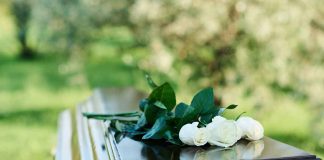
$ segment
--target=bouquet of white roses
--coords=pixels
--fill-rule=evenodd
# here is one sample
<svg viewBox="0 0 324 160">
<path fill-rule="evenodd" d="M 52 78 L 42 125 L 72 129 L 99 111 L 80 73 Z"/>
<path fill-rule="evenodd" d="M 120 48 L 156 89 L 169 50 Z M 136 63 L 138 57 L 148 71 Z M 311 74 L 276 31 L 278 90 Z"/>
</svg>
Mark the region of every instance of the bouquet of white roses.
<svg viewBox="0 0 324 160">
<path fill-rule="evenodd" d="M 238 116 L 237 120 L 228 120 L 221 116 L 226 109 L 233 109 L 237 107 L 237 105 L 230 105 L 227 107 L 223 107 L 215 105 L 214 100 L 213 88 L 207 88 L 200 91 L 194 96 L 190 104 L 180 103 L 176 105 L 176 98 L 175 93 L 170 84 L 166 82 L 161 85 L 156 85 L 148 75 L 146 77 L 149 85 L 153 89 L 147 98 L 142 99 L 139 104 L 140 112 L 135 112 L 111 114 L 83 113 L 85 117 L 111 121 L 110 126 L 116 133 L 117 140 L 125 135 L 134 138 L 139 138 L 143 140 L 151 139 L 164 141 L 179 145 L 192 145 L 201 146 L 206 144 L 215 145 L 222 147 L 229 147 L 236 143 L 239 139 L 244 138 L 251 140 L 260 140 L 263 136 L 263 127 L 259 122 L 249 117 L 244 117 Z"/>
</svg>

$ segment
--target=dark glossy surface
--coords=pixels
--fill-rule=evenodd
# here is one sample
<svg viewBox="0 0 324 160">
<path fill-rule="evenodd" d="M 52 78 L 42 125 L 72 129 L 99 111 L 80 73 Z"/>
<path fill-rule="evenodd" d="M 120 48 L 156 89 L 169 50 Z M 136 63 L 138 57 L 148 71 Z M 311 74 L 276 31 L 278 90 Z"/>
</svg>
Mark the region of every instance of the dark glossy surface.
<svg viewBox="0 0 324 160">
<path fill-rule="evenodd" d="M 195 147 L 181 147 L 172 145 L 165 143 L 153 143 L 149 144 L 134 140 L 126 137 L 120 141 L 117 145 L 118 152 L 122 159 L 129 160 L 153 160 L 178 159 L 182 160 L 201 159 L 211 160 L 212 159 L 227 159 L 231 160 L 240 159 L 316 159 L 316 157 L 302 150 L 267 137 L 263 138 L 262 140 L 249 142 L 245 140 L 240 141 L 232 147 L 227 149 L 213 146 Z M 135 91 L 134 89 L 128 88 L 121 89 L 119 88 L 99 90 L 95 96 L 99 96 L 105 106 L 105 112 L 111 113 L 122 112 L 126 112 L 138 110 L 138 103 L 141 98 L 145 98 L 145 95 Z"/>
<path fill-rule="evenodd" d="M 214 146 L 196 147 L 180 147 L 172 145 L 157 143 L 146 144 L 142 142 L 133 140 L 129 138 L 125 138 L 120 142 L 117 145 L 120 154 L 123 159 L 131 160 L 140 159 L 156 160 L 161 159 L 178 159 L 182 160 L 203 159 L 209 160 L 216 159 L 226 159 L 230 160 L 237 159 L 269 159 L 286 158 L 315 159 L 315 156 L 309 154 L 301 150 L 291 146 L 284 144 L 280 142 L 267 137 L 266 137 L 261 140 L 249 142 L 250 141 L 242 140 L 240 141 L 232 147 L 226 149 Z"/>
</svg>

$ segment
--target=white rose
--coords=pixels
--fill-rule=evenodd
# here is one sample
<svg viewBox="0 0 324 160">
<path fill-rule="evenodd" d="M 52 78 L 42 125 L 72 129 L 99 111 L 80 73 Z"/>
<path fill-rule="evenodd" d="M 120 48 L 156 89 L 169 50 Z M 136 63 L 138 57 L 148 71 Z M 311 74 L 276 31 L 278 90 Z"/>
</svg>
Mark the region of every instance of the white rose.
<svg viewBox="0 0 324 160">
<path fill-rule="evenodd" d="M 195 135 L 194 133 L 194 144 L 197 146 L 202 146 L 206 144 L 208 142 L 209 134 L 208 130 L 204 127 L 205 128 L 198 128 L 198 130 L 197 130 Z"/>
<path fill-rule="evenodd" d="M 240 127 L 242 131 L 242 136 L 240 137 L 250 140 L 258 140 L 262 138 L 263 138 L 264 134 L 264 130 L 262 125 L 257 121 L 250 117 L 240 117 L 237 121 L 238 126 Z"/>
<path fill-rule="evenodd" d="M 240 128 L 239 128 L 234 120 L 221 120 L 221 118 L 220 116 L 216 116 L 211 123 L 207 125 L 207 129 L 208 129 L 210 135 L 208 141 L 208 143 L 212 145 L 216 145 L 222 147 L 228 147 L 234 145 L 240 138 L 242 133 L 241 132 Z"/>
<path fill-rule="evenodd" d="M 208 140 L 209 134 L 208 130 L 205 128 L 198 128 L 198 122 L 195 122 L 191 124 L 187 124 L 181 127 L 179 134 L 179 138 L 184 144 L 191 145 L 201 146 L 206 144 Z"/>
<path fill-rule="evenodd" d="M 221 122 L 227 119 L 221 116 L 215 116 L 212 120 L 212 122 L 216 123 Z"/>
</svg>

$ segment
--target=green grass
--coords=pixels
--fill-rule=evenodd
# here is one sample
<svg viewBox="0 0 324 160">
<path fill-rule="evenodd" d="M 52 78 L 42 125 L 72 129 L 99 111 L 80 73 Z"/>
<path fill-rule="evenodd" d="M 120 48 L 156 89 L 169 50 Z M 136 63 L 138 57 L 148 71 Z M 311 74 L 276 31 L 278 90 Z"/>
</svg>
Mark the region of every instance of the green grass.
<svg viewBox="0 0 324 160">
<path fill-rule="evenodd" d="M 88 62 L 84 70 L 75 71 L 80 73 L 71 72 L 65 73 L 60 70 L 67 63 L 56 58 L 42 58 L 31 61 L 23 61 L 4 56 L 0 56 L 0 140 L 0 151 L 1 159 L 10 159 L 14 160 L 23 159 L 52 159 L 52 152 L 55 146 L 56 141 L 57 123 L 58 114 L 64 109 L 74 107 L 76 104 L 85 99 L 91 94 L 91 88 L 99 86 L 129 86 L 134 83 L 133 74 L 134 70 L 122 64 L 118 58 L 97 62 Z M 75 76 L 81 73 L 86 76 L 86 83 L 79 83 Z"/>
</svg>

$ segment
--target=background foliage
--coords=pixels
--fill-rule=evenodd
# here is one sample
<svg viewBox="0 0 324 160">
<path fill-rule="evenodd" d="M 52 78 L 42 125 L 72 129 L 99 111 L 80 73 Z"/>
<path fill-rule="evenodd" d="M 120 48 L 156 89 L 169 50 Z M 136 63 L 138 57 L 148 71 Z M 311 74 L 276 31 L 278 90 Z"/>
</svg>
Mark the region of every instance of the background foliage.
<svg viewBox="0 0 324 160">
<path fill-rule="evenodd" d="M 295 1 L 283 0 L 264 1 L 258 0 L 245 1 L 241 0 L 179 0 L 175 1 L 169 0 L 58 0 L 0 0 L 0 129 L 0 153 L 4 159 L 42 159 L 49 158 L 56 139 L 56 122 L 58 114 L 63 109 L 72 107 L 89 95 L 94 87 L 121 86 L 134 86 L 139 89 L 149 91 L 145 85 L 142 70 L 150 71 L 153 77 L 158 77 L 161 82 L 168 80 L 175 87 L 181 101 L 189 101 L 193 94 L 202 87 L 213 86 L 216 94 L 224 104 L 234 103 L 239 104 L 237 112 L 226 116 L 231 117 L 243 111 L 261 121 L 265 127 L 267 135 L 306 150 L 323 156 L 324 148 L 324 110 L 323 106 L 324 76 L 324 2 L 315 0 L 299 0 Z"/>
</svg>

